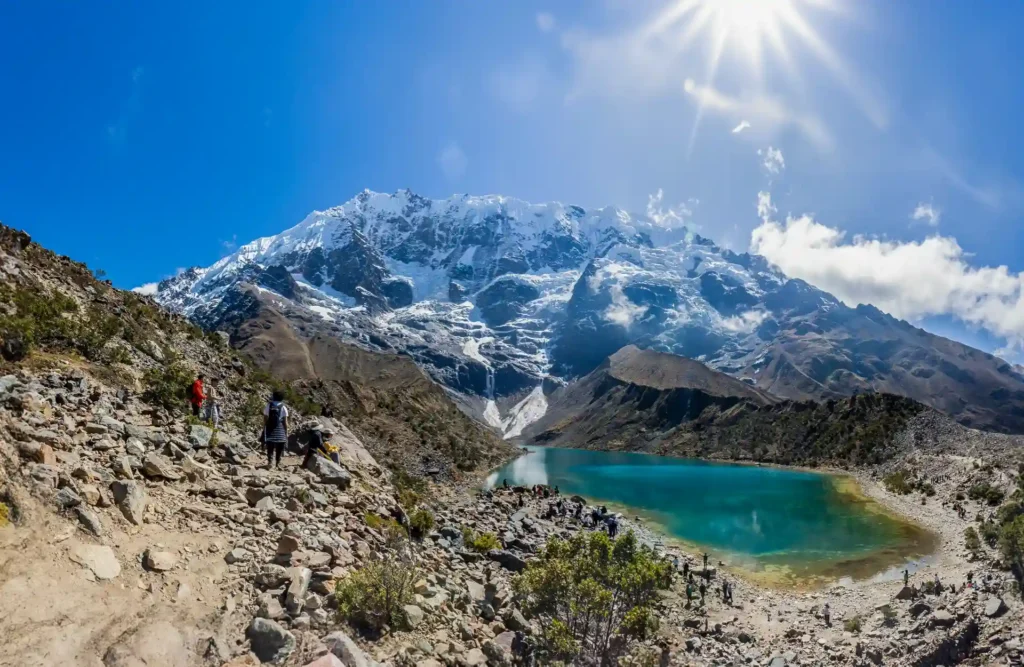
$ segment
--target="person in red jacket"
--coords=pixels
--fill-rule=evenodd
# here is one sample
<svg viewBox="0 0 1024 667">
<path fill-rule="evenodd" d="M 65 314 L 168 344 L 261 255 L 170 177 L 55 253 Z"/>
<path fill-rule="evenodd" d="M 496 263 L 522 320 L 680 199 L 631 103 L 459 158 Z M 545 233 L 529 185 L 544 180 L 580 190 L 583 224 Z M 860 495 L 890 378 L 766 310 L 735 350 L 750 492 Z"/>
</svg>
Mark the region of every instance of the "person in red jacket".
<svg viewBox="0 0 1024 667">
<path fill-rule="evenodd" d="M 204 388 L 203 384 L 204 378 L 204 374 L 199 374 L 191 387 L 190 401 L 193 415 L 198 418 L 200 415 L 202 404 L 206 397 L 204 393 Z"/>
</svg>

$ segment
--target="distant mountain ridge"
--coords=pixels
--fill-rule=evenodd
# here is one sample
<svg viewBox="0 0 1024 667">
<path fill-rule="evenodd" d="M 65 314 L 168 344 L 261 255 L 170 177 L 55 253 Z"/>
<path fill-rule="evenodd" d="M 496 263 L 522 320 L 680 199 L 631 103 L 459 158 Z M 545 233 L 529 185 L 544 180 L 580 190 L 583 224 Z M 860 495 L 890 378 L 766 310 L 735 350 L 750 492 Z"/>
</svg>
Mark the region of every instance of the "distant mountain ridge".
<svg viewBox="0 0 1024 667">
<path fill-rule="evenodd" d="M 905 395 L 955 417 L 967 426 L 1024 433 L 1024 379 L 1018 369 L 992 355 L 928 333 L 865 304 L 854 308 L 800 280 L 789 280 L 762 257 L 728 251 L 680 226 L 670 226 L 612 207 L 591 210 L 559 203 L 533 204 L 505 196 L 459 196 L 433 201 L 403 189 L 391 195 L 365 191 L 341 206 L 314 213 L 283 233 L 251 242 L 210 267 L 191 269 L 158 285 L 156 300 L 212 329 L 234 321 L 244 285 L 279 302 L 294 326 L 375 350 L 405 353 L 452 393 L 468 411 L 511 438 L 545 413 L 551 390 L 589 374 L 616 351 L 630 344 L 694 359 L 775 396 L 794 400 L 838 398 L 873 391 Z"/>
</svg>

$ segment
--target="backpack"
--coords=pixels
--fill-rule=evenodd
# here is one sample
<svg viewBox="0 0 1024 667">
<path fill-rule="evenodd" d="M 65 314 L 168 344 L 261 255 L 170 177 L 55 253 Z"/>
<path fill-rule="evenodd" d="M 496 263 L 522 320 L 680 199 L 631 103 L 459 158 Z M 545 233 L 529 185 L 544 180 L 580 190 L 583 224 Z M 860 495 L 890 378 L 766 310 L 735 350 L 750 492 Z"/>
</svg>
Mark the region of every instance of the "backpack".
<svg viewBox="0 0 1024 667">
<path fill-rule="evenodd" d="M 269 405 L 267 422 L 266 423 L 266 430 L 268 434 L 274 433 L 282 424 L 282 409 L 283 403 L 279 402 L 271 402 Z"/>
</svg>

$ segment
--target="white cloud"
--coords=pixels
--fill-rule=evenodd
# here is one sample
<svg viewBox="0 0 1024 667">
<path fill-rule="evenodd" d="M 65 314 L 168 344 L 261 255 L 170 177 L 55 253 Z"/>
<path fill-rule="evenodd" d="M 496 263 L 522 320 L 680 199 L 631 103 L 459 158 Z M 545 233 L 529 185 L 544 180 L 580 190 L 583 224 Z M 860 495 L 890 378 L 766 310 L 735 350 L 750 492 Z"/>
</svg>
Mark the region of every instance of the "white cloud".
<svg viewBox="0 0 1024 667">
<path fill-rule="evenodd" d="M 224 253 L 229 254 L 233 253 L 238 247 L 237 234 L 233 234 L 230 240 L 221 240 L 220 242 L 222 249 Z"/>
<path fill-rule="evenodd" d="M 770 146 L 764 150 L 758 150 L 757 154 L 762 157 L 762 165 L 769 174 L 776 175 L 780 174 L 785 168 L 785 164 L 784 157 L 780 150 Z"/>
<path fill-rule="evenodd" d="M 692 209 L 682 203 L 674 207 L 663 208 L 664 193 L 660 187 L 656 193 L 649 195 L 646 212 L 649 219 L 657 225 L 665 229 L 677 229 L 684 226 L 692 215 Z"/>
<path fill-rule="evenodd" d="M 846 233 L 818 222 L 808 215 L 796 218 L 790 217 L 783 223 L 764 218 L 764 222 L 751 233 L 751 251 L 763 255 L 790 277 L 799 278 L 833 294 L 848 305 L 871 304 L 899 318 L 914 320 L 933 315 L 950 315 L 1008 340 L 1010 346 L 1020 348 L 1024 339 L 1024 273 L 1012 273 L 1006 266 L 973 268 L 967 261 L 968 255 L 954 238 L 936 235 L 921 241 L 904 242 L 858 236 L 848 239 Z"/>
<path fill-rule="evenodd" d="M 642 306 L 632 303 L 624 293 L 621 286 L 615 284 L 610 287 L 610 295 L 613 303 L 604 311 L 603 317 L 609 321 L 629 329 L 637 318 L 642 317 L 648 310 L 647 306 Z"/>
<path fill-rule="evenodd" d="M 684 92 L 693 97 L 702 110 L 706 112 L 716 112 L 726 116 L 753 119 L 758 123 L 759 131 L 775 132 L 787 127 L 792 127 L 798 130 L 820 150 L 827 151 L 833 148 L 835 141 L 822 121 L 815 115 L 808 113 L 797 113 L 779 99 L 760 95 L 742 98 L 730 96 L 710 86 L 701 86 L 691 79 L 686 79 L 683 86 Z"/>
<path fill-rule="evenodd" d="M 746 120 L 741 120 L 740 123 L 731 130 L 731 133 L 738 134 L 751 127 L 751 124 Z"/>
<path fill-rule="evenodd" d="M 759 191 L 757 197 L 757 209 L 758 215 L 762 220 L 763 222 L 767 222 L 777 210 L 772 201 L 770 193 L 765 191 Z"/>
<path fill-rule="evenodd" d="M 935 207 L 931 204 L 919 203 L 911 214 L 911 219 L 915 221 L 924 221 L 930 226 L 938 226 L 941 216 L 941 210 Z"/>
<path fill-rule="evenodd" d="M 451 142 L 440 151 L 436 159 L 438 164 L 446 178 L 450 181 L 457 181 L 461 179 L 465 173 L 468 163 L 468 159 L 459 145 L 455 142 Z"/>
<path fill-rule="evenodd" d="M 723 318 L 721 322 L 723 328 L 736 333 L 752 333 L 766 319 L 767 315 L 764 311 L 756 310 L 750 310 L 740 314 Z"/>
<path fill-rule="evenodd" d="M 157 292 L 159 283 L 155 282 L 147 283 L 137 287 L 133 288 L 131 291 L 142 295 L 151 296 L 155 295 Z"/>
<path fill-rule="evenodd" d="M 550 32 L 555 28 L 556 24 L 555 18 L 552 14 L 545 12 L 541 12 L 536 15 L 536 23 L 539 30 L 543 32 Z"/>
</svg>

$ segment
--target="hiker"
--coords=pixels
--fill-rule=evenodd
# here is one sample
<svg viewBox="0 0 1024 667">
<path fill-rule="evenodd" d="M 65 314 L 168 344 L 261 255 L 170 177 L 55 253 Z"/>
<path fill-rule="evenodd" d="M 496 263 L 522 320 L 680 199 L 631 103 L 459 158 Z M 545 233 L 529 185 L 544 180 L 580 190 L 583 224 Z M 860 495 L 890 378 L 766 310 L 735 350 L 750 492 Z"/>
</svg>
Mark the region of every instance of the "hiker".
<svg viewBox="0 0 1024 667">
<path fill-rule="evenodd" d="M 219 378 L 212 378 L 210 387 L 206 391 L 204 403 L 204 420 L 212 425 L 215 430 L 219 428 L 220 412 L 220 405 L 218 400 L 219 390 Z"/>
<path fill-rule="evenodd" d="M 909 581 L 909 570 L 905 569 L 903 573 L 903 576 L 904 586 L 907 586 Z"/>
<path fill-rule="evenodd" d="M 271 399 L 264 408 L 264 427 L 262 438 L 267 450 L 268 460 L 268 467 L 280 467 L 280 463 L 287 441 L 287 432 L 288 410 L 283 401 L 284 397 L 282 390 L 274 390 Z"/>
<path fill-rule="evenodd" d="M 707 553 L 705 553 L 707 552 L 703 553 L 703 568 L 705 571 L 707 570 L 709 557 Z"/>
<path fill-rule="evenodd" d="M 608 533 L 610 538 L 615 539 L 618 529 L 618 521 L 613 517 L 608 520 Z"/>
<path fill-rule="evenodd" d="M 314 456 L 319 455 L 332 461 L 337 464 L 340 464 L 340 458 L 337 448 L 330 444 L 329 439 L 334 436 L 334 431 L 329 428 L 323 429 L 316 429 L 312 431 L 310 443 L 307 449 L 305 457 L 302 464 L 302 468 L 308 468 L 310 463 Z"/>
<path fill-rule="evenodd" d="M 686 595 L 687 599 L 686 608 L 690 608 L 691 606 L 694 589 L 693 584 L 688 582 L 685 587 Z"/>
<path fill-rule="evenodd" d="M 191 404 L 192 414 L 195 418 L 200 418 L 201 408 L 206 397 L 204 390 L 204 374 L 198 374 L 197 378 L 191 386 L 189 393 L 189 399 Z"/>
<path fill-rule="evenodd" d="M 728 581 L 723 578 L 721 586 L 721 590 L 722 598 L 723 603 L 728 603 Z"/>
<path fill-rule="evenodd" d="M 704 605 L 706 592 L 707 588 L 705 583 L 702 579 L 698 589 L 700 594 L 701 602 L 702 606 Z"/>
<path fill-rule="evenodd" d="M 823 616 L 826 626 L 827 627 L 831 627 L 830 606 L 828 602 L 825 602 L 823 610 Z"/>
<path fill-rule="evenodd" d="M 683 566 L 683 576 L 686 580 L 689 576 L 690 565 L 688 560 L 685 560 Z"/>
<path fill-rule="evenodd" d="M 509 487 L 508 481 L 507 478 L 505 478 L 502 483 L 503 489 L 507 490 Z"/>
</svg>

